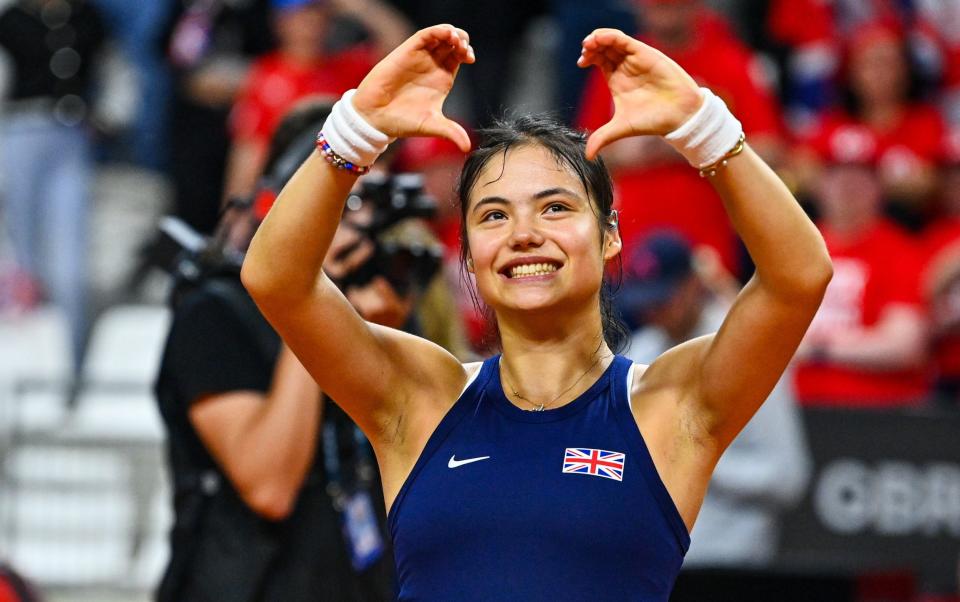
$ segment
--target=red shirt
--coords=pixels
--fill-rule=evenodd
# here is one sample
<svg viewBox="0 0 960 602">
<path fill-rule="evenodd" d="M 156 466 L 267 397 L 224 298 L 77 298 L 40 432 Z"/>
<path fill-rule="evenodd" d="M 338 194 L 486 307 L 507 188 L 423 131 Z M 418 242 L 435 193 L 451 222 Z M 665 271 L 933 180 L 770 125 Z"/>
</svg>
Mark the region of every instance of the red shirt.
<svg viewBox="0 0 960 602">
<path fill-rule="evenodd" d="M 616 205 L 620 213 L 620 231 L 626 247 L 650 230 L 666 228 L 677 230 L 695 244 L 706 244 L 717 250 L 729 270 L 738 271 L 738 249 L 735 235 L 720 200 L 707 180 L 678 156 L 676 163 L 620 168 L 614 173 Z M 668 54 L 701 85 L 708 87 L 724 100 L 743 125 L 748 137 L 752 134 L 779 134 L 781 130 L 778 108 L 764 81 L 760 65 L 753 54 L 722 27 L 706 21 L 693 45 L 682 50 L 667 50 Z M 595 130 L 609 120 L 613 111 L 612 99 L 601 73 L 595 69 L 588 82 L 578 120 L 579 127 Z"/>
<path fill-rule="evenodd" d="M 294 63 L 280 53 L 267 54 L 256 60 L 235 104 L 230 115 L 231 133 L 235 140 L 252 141 L 267 145 L 275 128 L 289 109 L 299 100 L 312 95 L 327 95 L 334 100 L 348 90 L 357 86 L 376 62 L 372 51 L 364 47 L 359 47 L 333 55 L 324 57 L 308 65 Z"/>
<path fill-rule="evenodd" d="M 896 226 L 886 221 L 879 221 L 856 241 L 843 244 L 827 229 L 822 229 L 834 265 L 834 275 L 810 329 L 812 335 L 818 332 L 839 332 L 874 326 L 890 306 L 900 304 L 922 308 L 919 286 L 920 256 L 918 244 Z M 825 362 L 804 361 L 798 363 L 795 373 L 795 387 L 798 400 L 807 405 L 831 405 L 853 407 L 886 407 L 922 399 L 927 394 L 927 379 L 925 370 L 875 371 Z"/>
<path fill-rule="evenodd" d="M 938 254 L 954 244 L 960 244 L 960 217 L 948 217 L 937 222 L 924 233 L 925 273 L 937 259 Z M 934 366 L 941 379 L 960 380 L 960 333 L 956 332 L 942 333 L 934 339 L 932 349 Z M 957 286 L 952 286 L 933 301 L 931 310 L 941 320 L 954 319 L 960 311 L 960 291 Z"/>
<path fill-rule="evenodd" d="M 925 261 L 929 262 L 939 253 L 952 244 L 960 242 L 960 216 L 949 216 L 940 218 L 934 221 L 923 233 L 923 244 Z"/>
<path fill-rule="evenodd" d="M 881 131 L 866 124 L 843 112 L 837 111 L 825 115 L 809 142 L 821 157 L 831 157 L 831 142 L 850 128 L 866 128 L 873 136 L 877 145 L 876 149 L 877 165 L 882 174 L 896 178 L 901 177 L 920 164 L 931 164 L 936 162 L 942 154 L 945 127 L 942 117 L 935 107 L 924 104 L 916 104 L 907 107 L 900 119 L 893 127 L 885 131 Z"/>
<path fill-rule="evenodd" d="M 793 46 L 799 46 L 811 43 L 825 41 L 832 41 L 836 35 L 836 27 L 834 21 L 833 3 L 828 0 L 773 0 L 770 6 L 767 21 L 767 27 L 771 35 L 781 43 Z"/>
</svg>

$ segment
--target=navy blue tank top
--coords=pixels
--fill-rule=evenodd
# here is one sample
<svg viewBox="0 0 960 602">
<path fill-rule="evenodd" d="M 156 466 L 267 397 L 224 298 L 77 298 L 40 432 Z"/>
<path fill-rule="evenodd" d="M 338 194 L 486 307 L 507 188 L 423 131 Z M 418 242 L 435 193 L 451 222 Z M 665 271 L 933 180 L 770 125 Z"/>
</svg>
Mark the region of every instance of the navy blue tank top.
<svg viewBox="0 0 960 602">
<path fill-rule="evenodd" d="M 504 395 L 499 379 L 499 355 L 488 360 L 437 427 L 395 499 L 389 518 L 399 582 L 399 600 L 635 601 L 652 602 L 667 601 L 690 541 L 687 530 L 653 463 L 631 411 L 627 381 L 632 362 L 618 355 L 601 377 L 576 400 L 556 409 L 533 413 L 514 406 Z"/>
</svg>

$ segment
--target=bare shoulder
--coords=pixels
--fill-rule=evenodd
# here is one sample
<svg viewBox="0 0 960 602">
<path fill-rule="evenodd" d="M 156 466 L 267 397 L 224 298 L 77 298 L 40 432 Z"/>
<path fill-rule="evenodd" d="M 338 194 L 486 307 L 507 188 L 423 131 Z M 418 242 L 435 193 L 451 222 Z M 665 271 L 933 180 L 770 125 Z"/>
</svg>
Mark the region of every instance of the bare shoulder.
<svg viewBox="0 0 960 602">
<path fill-rule="evenodd" d="M 413 396 L 418 397 L 422 394 L 431 397 L 441 394 L 445 391 L 458 391 L 468 377 L 467 369 L 474 364 L 462 364 L 453 354 L 439 345 L 422 337 L 387 327 L 371 324 L 371 326 L 391 355 L 398 361 L 405 372 L 404 379 L 410 383 Z"/>
<path fill-rule="evenodd" d="M 714 340 L 714 335 L 710 334 L 687 341 L 666 351 L 648 366 L 636 365 L 631 391 L 631 403 L 634 416 L 645 438 L 658 438 L 663 447 L 677 452 L 677 444 L 708 460 L 714 455 L 715 444 L 709 434 L 706 418 L 698 399 L 700 376 L 703 360 Z"/>
<path fill-rule="evenodd" d="M 480 373 L 482 362 L 459 363 L 451 354 L 436 356 L 445 366 L 432 368 L 431 374 L 439 374 L 439 380 L 433 387 L 421 387 L 416 397 L 404 404 L 404 409 L 384 432 L 381 438 L 373 442 L 376 450 L 386 499 L 389 507 L 435 430 L 466 388 Z M 449 362 L 447 356 L 454 359 Z M 423 349 L 429 352 L 429 347 Z"/>
<path fill-rule="evenodd" d="M 468 379 L 473 364 L 463 364 L 451 353 L 442 347 L 421 337 L 386 327 L 371 324 L 372 329 L 391 361 L 397 387 L 392 393 L 397 398 L 387 406 L 392 411 L 381 413 L 374 432 L 367 435 L 383 448 L 399 446 L 403 449 L 411 439 L 417 439 L 419 433 L 431 425 L 435 425 L 455 402 Z M 367 378 L 379 378 L 378 374 L 372 373 Z"/>
<path fill-rule="evenodd" d="M 683 388 L 693 384 L 702 362 L 714 339 L 715 333 L 695 338 L 675 346 L 661 354 L 643 373 L 642 381 L 647 388 L 654 387 Z"/>
</svg>

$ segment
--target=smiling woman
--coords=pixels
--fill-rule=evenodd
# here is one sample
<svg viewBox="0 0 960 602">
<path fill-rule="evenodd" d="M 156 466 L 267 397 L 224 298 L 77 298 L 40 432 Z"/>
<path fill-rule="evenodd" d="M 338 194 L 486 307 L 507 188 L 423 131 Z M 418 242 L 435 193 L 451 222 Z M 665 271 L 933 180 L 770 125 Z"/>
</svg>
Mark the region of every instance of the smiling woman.
<svg viewBox="0 0 960 602">
<path fill-rule="evenodd" d="M 476 274 L 468 225 L 483 241 L 483 232 L 500 231 L 509 226 L 481 224 L 490 221 L 507 221 L 523 217 L 523 209 L 529 209 L 540 216 L 537 223 L 547 226 L 569 228 L 571 221 L 585 227 L 592 219 L 596 249 L 602 253 L 605 245 L 609 253 L 595 261 L 602 276 L 604 263 L 620 251 L 616 211 L 612 209 L 613 199 L 612 182 L 602 160 L 588 161 L 584 152 L 586 136 L 567 127 L 547 116 L 524 115 L 497 122 L 492 128 L 481 131 L 482 144 L 469 155 L 462 170 L 458 188 L 461 213 L 461 256 L 470 271 Z M 565 264 L 562 258 L 545 256 L 541 253 L 530 253 L 509 259 L 498 271 L 507 278 L 525 277 L 524 283 L 537 282 L 537 277 L 555 273 Z M 629 335 L 613 308 L 608 286 L 599 286 L 598 291 L 603 335 L 608 347 L 617 352 L 621 351 Z M 514 199 L 493 194 L 493 188 L 506 190 Z M 544 178 L 533 178 L 532 166 L 538 166 Z M 536 236 L 539 226 L 534 225 L 532 232 Z M 480 197 L 471 205 L 471 196 Z M 481 287 L 481 298 L 488 299 Z M 584 283 L 597 281 L 594 277 Z M 521 198 L 525 192 L 530 198 Z"/>
<path fill-rule="evenodd" d="M 832 270 L 822 239 L 784 185 L 744 142 L 741 125 L 711 91 L 702 89 L 668 57 L 616 30 L 597 30 L 584 40 L 579 67 L 598 66 L 607 80 L 616 109 L 613 119 L 588 138 L 544 117 L 519 117 L 490 130 L 464 166 L 460 188 L 465 262 L 499 329 L 502 353 L 477 364 L 465 364 L 426 340 L 363 321 L 320 269 L 354 179 L 398 136 L 443 136 L 468 151 L 471 142 L 461 127 L 443 116 L 441 108 L 461 64 L 475 61 L 467 32 L 442 24 L 418 32 L 375 67 L 356 90 L 344 96 L 323 128 L 324 151 L 309 158 L 286 186 L 252 242 L 243 267 L 243 280 L 261 309 L 324 390 L 353 417 L 373 443 L 380 466 L 399 575 L 399 600 L 667 600 L 689 542 L 689 536 L 717 459 L 766 398 L 792 356 L 820 302 Z M 758 269 L 741 293 L 719 332 L 675 347 L 647 368 L 616 354 L 616 332 L 603 322 L 603 269 L 621 250 L 608 173 L 596 155 L 608 142 L 634 135 L 662 135 L 713 183 Z M 644 202 L 677 202 L 683 199 L 649 199 Z"/>
</svg>

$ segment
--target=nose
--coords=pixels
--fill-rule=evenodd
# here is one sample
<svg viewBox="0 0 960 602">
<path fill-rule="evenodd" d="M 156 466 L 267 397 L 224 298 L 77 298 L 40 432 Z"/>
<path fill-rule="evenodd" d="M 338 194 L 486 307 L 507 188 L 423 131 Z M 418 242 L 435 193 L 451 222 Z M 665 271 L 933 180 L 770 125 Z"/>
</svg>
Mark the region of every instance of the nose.
<svg viewBox="0 0 960 602">
<path fill-rule="evenodd" d="M 522 217 L 519 216 L 513 220 L 513 228 L 510 238 L 510 248 L 523 249 L 534 247 L 538 247 L 543 244 L 543 236 L 530 218 Z"/>
</svg>

